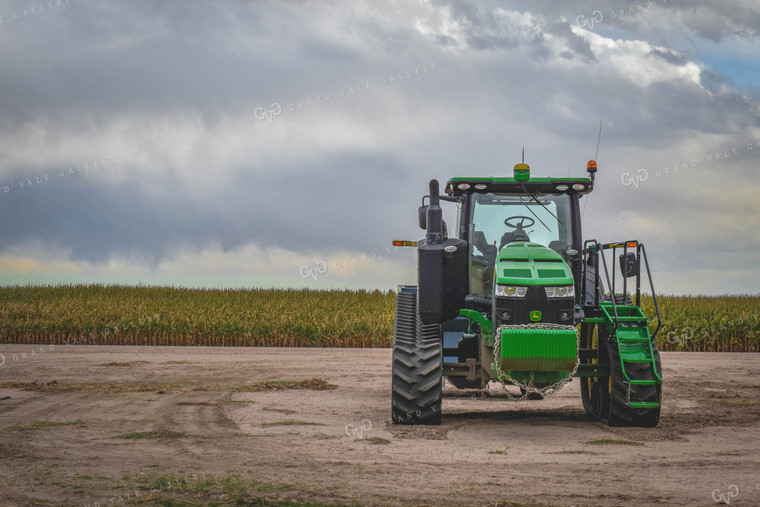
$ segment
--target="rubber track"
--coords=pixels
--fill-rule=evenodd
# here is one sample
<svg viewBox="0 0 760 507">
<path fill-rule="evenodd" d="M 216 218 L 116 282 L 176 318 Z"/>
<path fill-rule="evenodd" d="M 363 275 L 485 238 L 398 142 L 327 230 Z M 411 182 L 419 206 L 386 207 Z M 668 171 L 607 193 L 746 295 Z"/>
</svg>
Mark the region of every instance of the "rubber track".
<svg viewBox="0 0 760 507">
<path fill-rule="evenodd" d="M 440 325 L 422 325 L 417 312 L 416 293 L 399 292 L 397 296 L 394 326 L 392 378 L 392 417 L 395 424 L 415 424 L 436 425 L 441 423 L 442 397 L 442 350 Z"/>
</svg>

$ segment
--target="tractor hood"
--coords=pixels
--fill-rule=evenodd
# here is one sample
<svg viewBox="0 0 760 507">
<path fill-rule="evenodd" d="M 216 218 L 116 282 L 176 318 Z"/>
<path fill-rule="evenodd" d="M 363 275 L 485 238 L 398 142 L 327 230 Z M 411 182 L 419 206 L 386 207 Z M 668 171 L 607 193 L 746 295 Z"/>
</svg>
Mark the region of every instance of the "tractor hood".
<svg viewBox="0 0 760 507">
<path fill-rule="evenodd" d="M 501 249 L 497 257 L 495 268 L 496 283 L 500 285 L 519 286 L 553 286 L 572 285 L 574 281 L 572 273 L 569 266 L 559 254 L 553 250 L 540 244 L 527 242 L 512 242 Z"/>
</svg>

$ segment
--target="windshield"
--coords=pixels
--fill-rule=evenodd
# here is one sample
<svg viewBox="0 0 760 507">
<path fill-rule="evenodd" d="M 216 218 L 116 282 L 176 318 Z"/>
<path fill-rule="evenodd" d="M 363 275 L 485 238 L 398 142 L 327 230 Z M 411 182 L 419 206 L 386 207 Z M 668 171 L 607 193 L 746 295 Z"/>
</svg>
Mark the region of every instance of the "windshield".
<svg viewBox="0 0 760 507">
<path fill-rule="evenodd" d="M 564 194 L 534 194 L 535 198 L 524 194 L 487 194 L 472 194 L 471 203 L 470 245 L 471 271 L 471 293 L 476 294 L 481 293 L 488 298 L 490 294 L 490 283 L 487 277 L 492 276 L 492 268 L 499 250 L 511 241 L 528 241 L 544 245 L 562 254 L 572 245 L 571 213 L 570 195 Z"/>
</svg>

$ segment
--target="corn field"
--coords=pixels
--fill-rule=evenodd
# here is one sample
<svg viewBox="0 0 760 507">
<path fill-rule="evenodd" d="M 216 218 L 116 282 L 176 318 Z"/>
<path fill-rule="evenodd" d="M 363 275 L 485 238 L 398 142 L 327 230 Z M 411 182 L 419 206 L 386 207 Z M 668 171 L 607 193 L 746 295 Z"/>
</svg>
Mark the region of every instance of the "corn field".
<svg viewBox="0 0 760 507">
<path fill-rule="evenodd" d="M 155 345 L 334 347 L 390 347 L 393 325 L 394 297 L 391 293 L 359 291 L 256 290 L 209 290 L 108 286 L 59 286 L 43 287 L 0 288 L 0 342 L 19 343 Z"/>
<path fill-rule="evenodd" d="M 395 296 L 392 292 L 368 291 L 327 291 L 266 289 L 238 290 L 211 290 L 147 287 L 93 286 L 21 287 L 0 287 L 0 343 L 65 344 L 240 346 L 334 347 L 391 347 Z M 699 351 L 760 351 L 760 298 L 751 296 L 659 296 L 663 324 L 656 341 L 661 350 Z M 643 297 L 642 306 L 650 321 L 655 317 L 651 298 Z"/>
<path fill-rule="evenodd" d="M 760 296 L 742 295 L 734 296 L 657 296 L 663 325 L 657 336 L 657 344 L 660 350 L 679 351 L 760 352 Z M 650 321 L 650 328 L 653 332 L 656 325 L 654 305 L 651 298 L 642 296 L 641 306 Z"/>
</svg>

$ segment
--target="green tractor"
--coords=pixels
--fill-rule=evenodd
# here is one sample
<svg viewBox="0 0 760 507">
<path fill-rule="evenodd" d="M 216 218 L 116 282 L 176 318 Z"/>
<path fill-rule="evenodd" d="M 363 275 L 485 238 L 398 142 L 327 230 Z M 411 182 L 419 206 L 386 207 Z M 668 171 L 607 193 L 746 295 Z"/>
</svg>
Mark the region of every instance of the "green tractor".
<svg viewBox="0 0 760 507">
<path fill-rule="evenodd" d="M 556 391 L 578 376 L 584 410 L 591 416 L 611 426 L 655 427 L 659 421 L 662 383 L 660 357 L 654 342 L 661 320 L 644 245 L 636 240 L 602 244 L 595 240 L 582 240 L 580 199 L 593 190 L 596 164 L 593 160 L 587 164 L 588 178 L 531 178 L 528 164 L 516 164 L 512 178 L 453 178 L 446 184 L 445 195 L 440 195 L 438 181 L 433 179 L 418 211 L 419 226 L 427 231 L 422 241 L 396 241 L 397 246 L 416 246 L 418 254 L 418 285 L 398 287 L 394 326 L 392 373 L 392 418 L 395 424 L 441 424 L 443 378 L 458 389 L 485 389 L 490 381 L 520 388 L 521 398 L 537 399 Z M 658 321 L 652 334 L 641 308 L 641 270 L 645 269 Z M 458 210 L 456 234 L 449 237 L 439 202 L 453 202 Z"/>
</svg>

